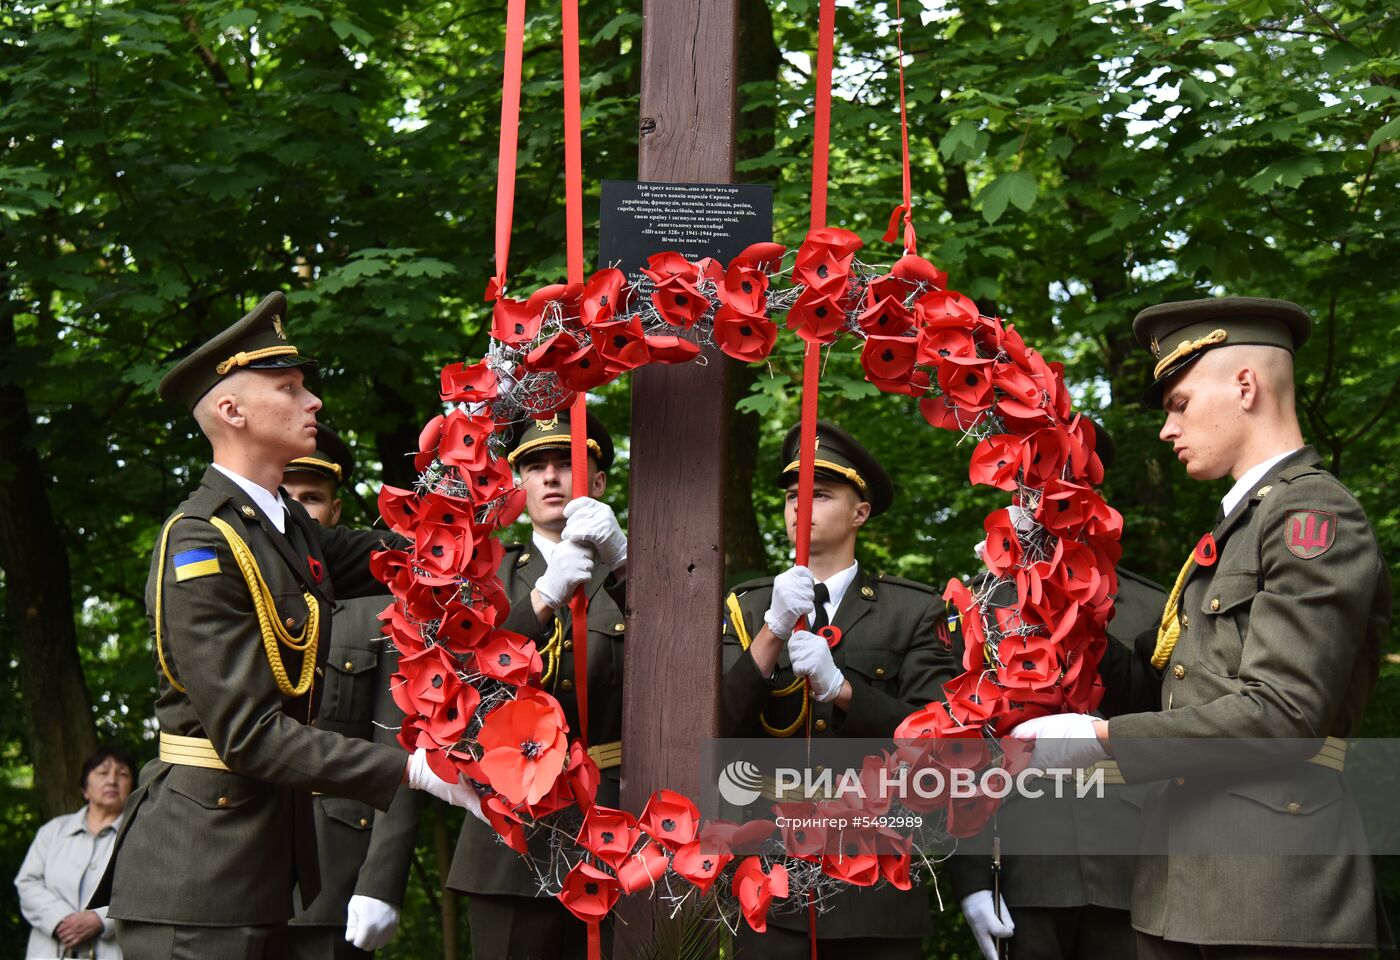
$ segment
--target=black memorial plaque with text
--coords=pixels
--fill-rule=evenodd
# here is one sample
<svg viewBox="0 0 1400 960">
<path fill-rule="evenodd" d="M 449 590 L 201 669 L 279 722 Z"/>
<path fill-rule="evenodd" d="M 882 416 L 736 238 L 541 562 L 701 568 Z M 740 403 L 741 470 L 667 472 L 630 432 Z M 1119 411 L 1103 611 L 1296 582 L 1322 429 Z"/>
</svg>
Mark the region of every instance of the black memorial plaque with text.
<svg viewBox="0 0 1400 960">
<path fill-rule="evenodd" d="M 725 264 L 751 244 L 771 240 L 773 187 L 766 185 L 736 184 L 696 184 L 603 180 L 601 193 L 599 267 L 618 266 L 632 282 L 642 278 L 639 271 L 653 254 L 674 250 L 692 261 L 709 256 Z"/>
</svg>

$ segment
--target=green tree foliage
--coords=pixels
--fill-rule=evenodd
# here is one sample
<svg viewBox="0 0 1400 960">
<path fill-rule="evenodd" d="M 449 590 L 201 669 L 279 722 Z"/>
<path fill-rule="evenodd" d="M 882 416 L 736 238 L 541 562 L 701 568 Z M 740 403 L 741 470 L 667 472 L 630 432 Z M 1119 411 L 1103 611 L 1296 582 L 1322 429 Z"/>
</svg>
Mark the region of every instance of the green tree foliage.
<svg viewBox="0 0 1400 960">
<path fill-rule="evenodd" d="M 59 546 L 72 567 L 72 612 L 97 734 L 151 750 L 152 667 L 141 593 L 158 523 L 197 477 L 206 453 L 188 418 L 156 401 L 153 386 L 186 344 L 233 321 L 267 289 L 287 289 L 295 342 L 324 361 L 325 416 L 358 440 L 367 503 L 380 476 L 403 483 L 419 424 L 436 409 L 434 372 L 441 361 L 482 351 L 488 317 L 480 296 L 492 264 L 502 5 L 230 2 L 226 0 L 23 0 L 0 10 L 0 318 L 12 332 L 0 361 L 0 386 L 26 401 L 22 447 L 37 456 Z M 920 250 L 949 272 L 951 284 L 1011 321 L 1049 357 L 1062 360 L 1083 408 L 1108 422 L 1120 453 L 1107 493 L 1127 519 L 1126 563 L 1165 581 L 1209 522 L 1222 486 L 1189 483 L 1155 435 L 1161 415 L 1135 405 L 1150 366 L 1127 332 L 1133 313 L 1156 300 L 1217 293 L 1288 296 L 1313 311 L 1315 336 L 1298 361 L 1306 432 L 1368 508 L 1389 558 L 1400 558 L 1400 514 L 1395 509 L 1396 286 L 1400 17 L 1382 0 L 1048 4 L 1026 0 L 949 4 L 903 3 L 915 204 Z M 966 484 L 967 444 L 927 428 L 908 399 L 880 396 L 862 379 L 855 350 L 843 343 L 825 355 L 822 413 L 854 429 L 897 477 L 900 502 L 865 535 L 866 559 L 877 567 L 937 582 L 969 571 L 984 512 L 1001 501 Z M 841 6 L 829 221 L 861 233 L 868 262 L 891 262 L 900 252 L 878 239 L 901 192 L 892 2 Z M 754 69 L 741 93 L 746 125 L 739 176 L 775 183 L 777 237 L 795 246 L 806 229 L 816 0 L 772 0 L 772 32 L 785 61 L 774 80 Z M 530 6 L 511 285 L 525 291 L 564 275 L 558 11 Z M 591 217 L 599 178 L 635 176 L 639 12 L 634 4 L 584 3 L 584 151 Z M 774 474 L 780 437 L 796 416 L 801 355 L 790 340 L 756 376 L 742 405 L 762 418 L 754 506 L 772 569 L 786 561 Z M 41 814 L 32 798 L 32 730 L 15 710 L 0 719 L 6 810 L 0 870 L 12 874 Z M 439 949 L 433 828 L 426 819 L 405 933 L 388 955 L 431 956 Z M 4 625 L 0 679 L 12 701 L 21 695 L 16 624 Z M 626 384 L 603 390 L 605 422 L 626 432 Z M 945 913 L 938 955 L 971 955 L 956 923 Z M 13 908 L 0 913 L 0 945 L 15 954 L 24 928 Z M 626 489 L 625 446 L 609 495 L 619 506 Z M 25 461 L 0 449 L 0 485 Z M 1382 701 L 1394 704 L 1392 667 Z"/>
</svg>

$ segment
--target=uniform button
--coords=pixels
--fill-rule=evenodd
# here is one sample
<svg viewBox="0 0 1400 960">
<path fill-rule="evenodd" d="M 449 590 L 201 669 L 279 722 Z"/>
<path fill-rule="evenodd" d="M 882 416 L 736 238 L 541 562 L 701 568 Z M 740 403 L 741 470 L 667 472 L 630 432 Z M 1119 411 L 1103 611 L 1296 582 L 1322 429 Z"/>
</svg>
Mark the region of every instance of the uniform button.
<svg viewBox="0 0 1400 960">
<path fill-rule="evenodd" d="M 619 622 L 614 625 L 615 632 L 621 632 L 625 631 L 625 623 Z"/>
<path fill-rule="evenodd" d="M 1218 597 L 1214 597 L 1210 602 L 1210 609 L 1213 611 L 1218 611 L 1220 607 L 1220 601 Z"/>
<path fill-rule="evenodd" d="M 863 587 L 861 591 L 862 595 L 865 599 L 874 599 L 875 595 L 875 592 L 873 588 L 867 585 Z"/>
<path fill-rule="evenodd" d="M 573 645 L 573 641 L 570 639 L 566 639 L 563 643 L 563 649 L 571 649 Z"/>
<path fill-rule="evenodd" d="M 1179 680 L 1185 677 L 1187 671 L 1183 665 L 1177 664 L 1173 669 L 1173 676 Z"/>
<path fill-rule="evenodd" d="M 572 679 L 566 678 L 561 681 L 561 687 L 566 690 L 572 689 L 574 685 Z"/>
<path fill-rule="evenodd" d="M 344 664 L 344 668 L 347 672 L 353 669 L 353 661 L 347 660 Z"/>
<path fill-rule="evenodd" d="M 360 828 L 365 828 L 370 825 L 370 821 L 366 818 L 363 817 L 358 820 Z"/>
<path fill-rule="evenodd" d="M 290 617 L 286 617 L 284 622 L 286 627 L 290 628 L 294 626 L 295 622 L 294 618 Z"/>
<path fill-rule="evenodd" d="M 225 808 L 229 806 L 230 800 L 228 796 L 220 796 L 217 800 L 217 805 L 221 808 Z"/>
<path fill-rule="evenodd" d="M 882 666 L 877 666 L 874 671 L 876 677 L 881 678 L 885 676 L 885 668 Z"/>
<path fill-rule="evenodd" d="M 520 567 L 525 565 L 529 562 L 530 558 L 530 554 L 526 553 L 517 560 L 517 566 Z"/>
<path fill-rule="evenodd" d="M 814 729 L 818 732 L 824 732 L 827 728 L 828 725 L 826 720 L 822 719 L 817 719 L 814 724 Z"/>
<path fill-rule="evenodd" d="M 1183 629 L 1189 628 L 1189 614 L 1183 614 L 1182 619 L 1182 625 Z"/>
<path fill-rule="evenodd" d="M 1301 811 L 1302 807 L 1300 803 L 1296 802 L 1291 802 L 1287 805 L 1286 809 L 1289 814 L 1298 815 Z"/>
<path fill-rule="evenodd" d="M 256 513 L 255 509 L 251 506 L 246 505 L 242 507 L 243 516 L 250 518 L 255 517 Z"/>
<path fill-rule="evenodd" d="M 1177 777 L 1174 779 L 1174 783 L 1179 786 L 1183 785 L 1186 781 L 1186 777 Z"/>
</svg>

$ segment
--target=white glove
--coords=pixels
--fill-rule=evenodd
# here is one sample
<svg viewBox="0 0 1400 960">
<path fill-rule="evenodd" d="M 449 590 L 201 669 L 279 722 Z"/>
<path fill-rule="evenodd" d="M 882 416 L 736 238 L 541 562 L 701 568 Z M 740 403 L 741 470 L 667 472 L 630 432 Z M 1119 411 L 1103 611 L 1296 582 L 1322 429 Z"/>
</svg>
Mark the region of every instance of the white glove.
<svg viewBox="0 0 1400 960">
<path fill-rule="evenodd" d="M 828 642 L 823 636 L 803 630 L 793 632 L 787 643 L 787 649 L 794 672 L 800 677 L 805 677 L 810 683 L 812 694 L 819 702 L 829 702 L 837 697 L 845 682 L 844 674 L 835 666 Z"/>
<path fill-rule="evenodd" d="M 769 607 L 764 616 L 764 622 L 777 639 L 787 641 L 798 619 L 805 616 L 810 620 L 815 609 L 814 590 L 815 581 L 809 569 L 803 566 L 794 566 L 775 578 Z"/>
<path fill-rule="evenodd" d="M 565 607 L 576 589 L 590 581 L 593 571 L 594 555 L 588 544 L 565 539 L 555 546 L 545 572 L 536 582 L 535 588 L 546 605 L 555 610 Z"/>
<path fill-rule="evenodd" d="M 360 950 L 372 952 L 387 945 L 393 938 L 397 930 L 400 914 L 398 908 L 384 901 L 359 895 L 353 895 L 348 902 L 345 940 Z"/>
<path fill-rule="evenodd" d="M 1014 933 L 1014 924 L 1004 900 L 989 890 L 981 890 L 968 895 L 961 900 L 961 909 L 986 960 L 998 960 L 996 939 L 1010 938 Z M 997 915 L 996 906 L 998 902 L 1000 906 L 1000 919 Z"/>
<path fill-rule="evenodd" d="M 565 506 L 564 513 L 566 523 L 562 533 L 563 539 L 592 544 L 596 550 L 598 558 L 613 572 L 627 563 L 627 539 L 619 524 L 613 511 L 608 505 L 591 498 L 583 497 L 572 500 Z"/>
<path fill-rule="evenodd" d="M 1093 725 L 1097 717 L 1085 714 L 1062 714 L 1039 717 L 1022 723 L 1011 730 L 1010 737 L 1035 742 L 1029 765 L 1041 769 L 1080 769 L 1089 767 L 1099 761 L 1107 758 L 1107 754 L 1095 735 Z"/>
<path fill-rule="evenodd" d="M 489 820 L 482 811 L 480 795 L 470 782 L 460 775 L 454 784 L 441 779 L 428 763 L 426 749 L 420 747 L 410 756 L 407 768 L 408 784 L 411 788 L 423 791 L 454 806 L 464 808 L 484 823 L 489 824 Z"/>
</svg>

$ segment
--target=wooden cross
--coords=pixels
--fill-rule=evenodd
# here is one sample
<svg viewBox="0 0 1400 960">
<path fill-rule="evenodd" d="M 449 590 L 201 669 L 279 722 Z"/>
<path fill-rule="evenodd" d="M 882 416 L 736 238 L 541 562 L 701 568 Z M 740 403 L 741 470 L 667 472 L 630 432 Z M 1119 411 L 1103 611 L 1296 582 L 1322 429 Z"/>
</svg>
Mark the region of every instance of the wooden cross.
<svg viewBox="0 0 1400 960">
<path fill-rule="evenodd" d="M 724 544 L 723 515 L 727 452 L 727 358 L 711 347 L 702 362 L 645 366 L 633 374 L 629 516 L 628 613 L 625 647 L 622 806 L 638 813 L 655 789 L 672 788 L 694 798 L 700 795 L 698 760 L 705 739 L 717 735 Z M 733 179 L 738 66 L 736 60 L 738 16 L 736 0 L 645 0 L 641 72 L 639 180 L 723 183 Z M 614 941 L 616 957 L 637 956 L 651 939 L 653 926 L 651 904 L 622 903 Z"/>
</svg>

